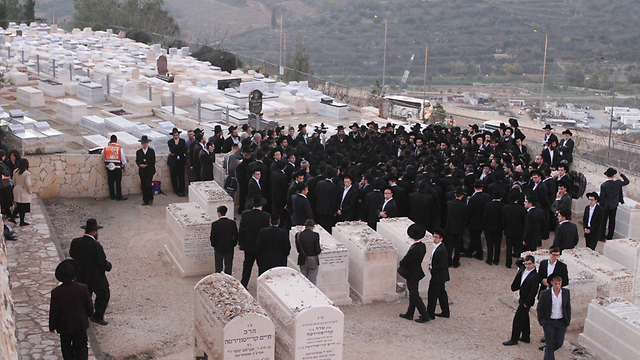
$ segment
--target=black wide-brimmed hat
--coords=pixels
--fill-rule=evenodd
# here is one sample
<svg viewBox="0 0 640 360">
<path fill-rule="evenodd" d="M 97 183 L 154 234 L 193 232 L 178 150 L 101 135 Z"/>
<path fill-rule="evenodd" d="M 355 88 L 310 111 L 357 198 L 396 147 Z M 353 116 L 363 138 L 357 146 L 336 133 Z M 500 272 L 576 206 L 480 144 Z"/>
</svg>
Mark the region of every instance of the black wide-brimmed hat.
<svg viewBox="0 0 640 360">
<path fill-rule="evenodd" d="M 599 195 L 598 193 L 594 191 L 594 192 L 587 193 L 586 196 L 587 198 L 592 197 L 594 197 L 597 202 L 599 199 Z"/>
<path fill-rule="evenodd" d="M 143 135 L 138 141 L 141 143 L 148 143 L 152 141 L 153 140 L 149 139 L 147 135 Z"/>
<path fill-rule="evenodd" d="M 478 179 L 476 179 L 473 184 L 473 187 L 476 188 L 483 188 L 484 186 L 484 184 L 482 180 Z"/>
<path fill-rule="evenodd" d="M 220 125 L 216 125 L 214 128 L 214 133 L 217 133 L 222 132 L 222 129 Z"/>
<path fill-rule="evenodd" d="M 358 128 L 359 127 L 358 123 L 354 122 L 350 127 L 351 128 L 355 127 Z"/>
<path fill-rule="evenodd" d="M 513 118 L 509 118 L 509 120 L 508 120 L 510 125 L 515 128 L 519 127 L 519 123 L 518 123 L 517 119 Z"/>
<path fill-rule="evenodd" d="M 174 127 L 170 133 L 168 134 L 171 135 L 172 135 L 176 133 L 180 134 L 183 132 L 177 129 L 179 128 Z"/>
<path fill-rule="evenodd" d="M 90 232 L 96 230 L 102 229 L 103 227 L 99 225 L 98 224 L 96 219 L 92 218 L 91 218 L 86 221 L 86 225 L 81 226 L 81 228 L 85 230 L 86 232 Z"/>
<path fill-rule="evenodd" d="M 617 174 L 617 170 L 614 169 L 610 167 L 604 173 L 607 177 L 611 177 Z"/>
<path fill-rule="evenodd" d="M 228 133 L 230 134 L 235 130 L 237 129 L 237 126 L 232 126 L 234 125 L 228 127 Z"/>
<path fill-rule="evenodd" d="M 546 126 L 542 128 L 543 130 L 550 129 L 548 130 L 554 129 L 548 124 L 546 125 L 544 125 Z"/>
<path fill-rule="evenodd" d="M 266 205 L 267 200 L 260 195 L 258 195 L 260 194 L 256 195 L 252 198 L 247 201 L 247 207 L 256 207 L 263 206 L 265 203 Z"/>
<path fill-rule="evenodd" d="M 58 281 L 63 282 L 68 282 L 73 280 L 77 277 L 77 272 L 75 262 L 73 259 L 66 259 L 61 262 L 56 268 L 55 273 L 55 277 Z"/>
<path fill-rule="evenodd" d="M 565 134 L 570 134 L 568 135 L 572 136 L 572 132 L 568 129 L 567 129 L 562 132 L 563 136 Z"/>
<path fill-rule="evenodd" d="M 416 240 L 420 240 L 421 239 L 425 236 L 426 232 L 426 230 L 421 226 L 417 224 L 413 224 L 408 227 L 407 231 L 407 235 L 411 238 Z"/>
</svg>

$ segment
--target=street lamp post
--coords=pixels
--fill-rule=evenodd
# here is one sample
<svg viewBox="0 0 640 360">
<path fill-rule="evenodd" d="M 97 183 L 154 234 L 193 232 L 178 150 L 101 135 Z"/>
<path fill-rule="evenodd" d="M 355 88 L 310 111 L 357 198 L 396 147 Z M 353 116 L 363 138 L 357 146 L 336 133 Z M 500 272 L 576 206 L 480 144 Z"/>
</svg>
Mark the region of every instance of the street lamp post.
<svg viewBox="0 0 640 360">
<path fill-rule="evenodd" d="M 547 53 L 548 39 L 548 34 L 545 30 L 545 46 L 544 53 L 543 68 L 542 79 L 541 90 L 540 111 L 540 122 L 542 122 L 543 102 L 544 86 L 545 82 L 546 64 Z M 535 33 L 538 30 L 534 30 Z"/>
<path fill-rule="evenodd" d="M 611 153 L 612 133 L 612 126 L 614 118 L 615 97 L 616 93 L 616 69 L 614 66 L 613 71 L 613 89 L 612 104 L 610 120 L 609 132 L 608 143 L 607 159 L 607 163 L 609 163 Z"/>
<path fill-rule="evenodd" d="M 383 66 L 382 85 L 382 89 L 384 93 L 385 84 L 386 66 L 386 58 L 387 40 L 387 36 L 388 22 L 386 18 L 385 20 L 385 32 L 384 43 L 383 62 Z"/>
</svg>

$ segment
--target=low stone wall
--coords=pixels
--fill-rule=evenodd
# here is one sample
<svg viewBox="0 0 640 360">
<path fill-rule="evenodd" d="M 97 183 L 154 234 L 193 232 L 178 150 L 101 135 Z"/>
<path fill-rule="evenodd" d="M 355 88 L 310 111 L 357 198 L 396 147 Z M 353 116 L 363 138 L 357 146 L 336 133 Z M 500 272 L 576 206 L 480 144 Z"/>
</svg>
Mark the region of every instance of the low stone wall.
<svg viewBox="0 0 640 360">
<path fill-rule="evenodd" d="M 584 173 L 588 180 L 591 180 L 591 174 L 597 175 L 597 177 L 605 178 L 604 173 L 608 167 L 603 165 L 600 165 L 588 160 L 574 156 L 574 161 L 572 165 L 572 170 Z M 627 197 L 640 202 L 640 177 L 626 173 L 622 171 L 631 183 L 623 188 L 623 194 Z M 616 175 L 615 179 L 620 179 L 619 175 Z M 595 184 L 599 190 L 600 184 L 596 184 Z"/>
<path fill-rule="evenodd" d="M 39 193 L 42 198 L 72 197 L 109 197 L 107 177 L 107 172 L 102 155 L 76 154 L 60 154 L 54 155 L 26 156 L 29 161 L 32 181 L 32 191 Z M 122 195 L 141 193 L 140 182 L 137 165 L 135 165 L 135 154 L 128 154 L 126 170 L 122 180 Z M 163 191 L 171 190 L 169 169 L 167 165 L 167 156 L 156 156 L 156 173 L 153 180 L 162 182 Z"/>
<path fill-rule="evenodd" d="M 14 307 L 9 279 L 8 264 L 6 253 L 6 247 L 4 237 L 0 235 L 0 359 L 14 360 L 18 359 L 17 345 L 15 333 L 15 318 Z M 0 225 L 3 223 L 0 219 Z"/>
</svg>

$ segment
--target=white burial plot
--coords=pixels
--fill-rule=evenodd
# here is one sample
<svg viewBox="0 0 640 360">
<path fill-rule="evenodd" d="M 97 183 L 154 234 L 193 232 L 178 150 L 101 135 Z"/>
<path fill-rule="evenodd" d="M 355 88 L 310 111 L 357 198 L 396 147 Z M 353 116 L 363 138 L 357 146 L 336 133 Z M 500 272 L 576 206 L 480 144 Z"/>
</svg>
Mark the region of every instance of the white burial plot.
<svg viewBox="0 0 640 360">
<path fill-rule="evenodd" d="M 299 272 L 287 267 L 276 267 L 265 272 L 258 279 L 257 295 L 259 304 L 263 307 L 274 323 L 276 332 L 276 359 L 284 360 L 323 359 L 342 360 L 344 321 L 344 314 L 333 304 L 331 300 Z"/>
<path fill-rule="evenodd" d="M 228 211 L 226 216 L 230 219 L 234 219 L 234 204 L 233 200 L 223 188 L 216 181 L 202 181 L 189 184 L 189 202 L 198 204 L 212 219 L 214 221 L 218 219 L 217 214 L 217 208 L 222 205 L 227 207 Z"/>
<path fill-rule="evenodd" d="M 273 360 L 275 348 L 275 327 L 264 310 L 242 285 L 232 276 L 222 273 L 216 273 L 201 279 L 195 287 L 195 338 L 196 356 L 214 360 L 229 360 L 233 359 L 254 360 Z"/>
<path fill-rule="evenodd" d="M 214 272 L 214 253 L 210 243 L 210 234 L 212 219 L 200 206 L 194 203 L 176 203 L 168 205 L 166 213 L 166 228 L 168 240 L 165 248 L 169 257 L 179 270 L 182 277 L 206 274 Z"/>
<path fill-rule="evenodd" d="M 79 124 L 82 117 L 87 115 L 87 107 L 86 103 L 73 99 L 68 98 L 64 99 L 57 100 L 57 118 L 70 124 Z"/>
<path fill-rule="evenodd" d="M 333 227 L 332 232 L 333 236 L 344 244 L 349 254 L 349 283 L 351 287 L 364 304 L 376 302 L 389 302 L 397 300 L 396 286 L 397 252 L 391 241 L 384 238 L 379 234 L 371 229 L 365 222 L 359 221 L 342 222 Z"/>
<path fill-rule="evenodd" d="M 632 199 L 625 197 L 624 200 L 625 204 L 620 204 L 617 209 L 615 233 L 615 238 L 640 238 L 640 204 Z"/>
<path fill-rule="evenodd" d="M 632 302 L 640 307 L 640 240 L 636 239 L 615 239 L 613 240 L 607 240 L 604 247 L 603 255 L 608 258 L 628 268 L 634 274 L 634 287 L 632 297 Z"/>
<path fill-rule="evenodd" d="M 594 300 L 590 305 L 584 328 L 584 332 L 579 335 L 578 342 L 593 354 L 604 360 L 621 360 L 640 359 L 640 308 L 632 303 L 619 298 L 612 299 L 607 298 Z"/>
<path fill-rule="evenodd" d="M 377 224 L 377 232 L 386 239 L 390 240 L 397 249 L 397 256 L 398 262 L 405 256 L 411 246 L 414 242 L 407 234 L 407 230 L 410 225 L 415 223 L 407 217 L 400 217 L 396 218 L 389 218 L 381 219 Z M 424 297 L 428 294 L 428 286 L 430 279 L 429 262 L 434 246 L 432 234 L 427 232 L 425 236 L 422 240 L 425 243 L 427 251 L 423 260 L 422 265 L 425 276 L 419 283 L 419 294 Z M 401 282 L 406 282 L 406 279 L 402 278 L 398 275 L 397 279 Z"/>
<path fill-rule="evenodd" d="M 349 263 L 349 259 L 347 250 L 343 243 L 335 238 L 319 225 L 315 225 L 314 229 L 320 236 L 320 244 L 322 251 L 319 257 L 319 262 L 318 273 L 316 281 L 316 286 L 337 305 L 348 305 L 352 303 L 349 293 L 350 288 L 348 283 Z M 295 242 L 295 237 L 297 233 L 304 230 L 304 226 L 296 226 L 291 228 L 289 234 L 291 245 L 291 251 L 288 260 L 289 267 L 299 270 L 297 263 L 298 259 L 298 254 Z"/>
</svg>

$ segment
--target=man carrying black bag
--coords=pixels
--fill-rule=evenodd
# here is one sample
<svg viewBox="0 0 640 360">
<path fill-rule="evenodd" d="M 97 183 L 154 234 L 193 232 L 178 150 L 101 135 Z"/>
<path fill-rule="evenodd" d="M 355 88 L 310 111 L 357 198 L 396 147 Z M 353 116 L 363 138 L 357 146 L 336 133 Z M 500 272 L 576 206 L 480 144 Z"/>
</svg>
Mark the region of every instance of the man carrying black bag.
<svg viewBox="0 0 640 360">
<path fill-rule="evenodd" d="M 423 323 L 431 319 L 427 312 L 426 307 L 419 293 L 419 281 L 426 276 L 422 268 L 422 262 L 426 253 L 426 246 L 421 240 L 425 235 L 426 231 L 421 225 L 413 224 L 407 229 L 407 234 L 414 242 L 410 247 L 406 254 L 400 262 L 398 270 L 399 275 L 403 277 L 407 280 L 407 288 L 409 292 L 409 305 L 406 313 L 399 314 L 400 317 L 411 320 L 417 307 L 420 317 L 415 321 Z"/>
</svg>

